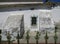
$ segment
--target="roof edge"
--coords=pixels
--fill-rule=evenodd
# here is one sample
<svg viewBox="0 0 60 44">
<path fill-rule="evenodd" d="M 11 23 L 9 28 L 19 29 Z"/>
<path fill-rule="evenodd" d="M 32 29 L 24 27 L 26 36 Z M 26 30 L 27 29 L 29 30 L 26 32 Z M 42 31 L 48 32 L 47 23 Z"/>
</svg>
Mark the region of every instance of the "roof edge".
<svg viewBox="0 0 60 44">
<path fill-rule="evenodd" d="M 15 4 L 13 5 L 18 4 L 43 4 L 43 2 L 0 2 L 0 5 L 10 5 Z"/>
</svg>

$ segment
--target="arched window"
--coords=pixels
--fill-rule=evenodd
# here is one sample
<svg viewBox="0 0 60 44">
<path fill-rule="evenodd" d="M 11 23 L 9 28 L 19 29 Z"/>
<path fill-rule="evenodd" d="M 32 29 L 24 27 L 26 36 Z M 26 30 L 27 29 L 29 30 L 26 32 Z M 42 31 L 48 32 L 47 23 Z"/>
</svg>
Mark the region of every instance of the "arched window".
<svg viewBox="0 0 60 44">
<path fill-rule="evenodd" d="M 31 17 L 31 25 L 37 25 L 37 17 Z"/>
</svg>

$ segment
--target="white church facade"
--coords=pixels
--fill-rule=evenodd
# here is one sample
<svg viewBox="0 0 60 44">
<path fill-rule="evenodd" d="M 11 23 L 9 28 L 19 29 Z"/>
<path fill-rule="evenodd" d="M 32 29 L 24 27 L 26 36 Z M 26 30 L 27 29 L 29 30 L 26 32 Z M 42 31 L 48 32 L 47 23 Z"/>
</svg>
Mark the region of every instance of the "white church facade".
<svg viewBox="0 0 60 44">
<path fill-rule="evenodd" d="M 3 8 L 2 9 L 0 9 L 0 15 L 7 15 L 5 16 L 6 18 L 4 19 L 5 20 L 3 26 L 2 26 L 3 27 L 2 30 L 4 34 L 4 31 L 10 31 L 12 33 L 14 32 L 15 35 L 17 34 L 15 32 L 17 32 L 21 30 L 21 24 L 23 29 L 24 28 L 24 31 L 30 30 L 30 31 L 40 31 L 41 32 L 41 31 L 45 31 L 45 30 L 51 31 L 51 30 L 54 30 L 55 27 L 54 22 L 51 16 L 52 15 L 52 10 L 51 7 L 49 5 L 40 4 L 40 3 L 39 4 L 22 4 L 22 5 L 20 4 L 19 5 L 14 5 L 12 6 L 12 5 L 2 5 Z M 4 8 L 4 6 L 6 7 Z M 22 19 L 23 18 L 23 19 Z M 23 21 L 22 20 L 23 20 Z M 23 22 L 23 23 L 22 23 Z M 23 25 L 22 24 L 23 24 Z M 4 35 L 3 35 L 4 36 Z"/>
<path fill-rule="evenodd" d="M 21 22 L 17 23 L 18 21 L 20 21 L 22 17 L 19 18 L 19 15 L 22 16 L 24 15 L 24 28 L 25 28 L 25 30 L 27 30 L 30 29 L 31 31 L 39 31 L 39 30 L 44 30 L 45 28 L 54 28 L 54 22 L 53 19 L 51 18 L 51 9 L 44 6 L 40 8 L 40 6 L 35 6 L 35 7 L 33 6 L 28 7 L 28 8 L 26 7 L 26 8 L 24 8 L 22 6 L 23 10 L 19 10 L 20 8 L 9 8 L 9 9 L 6 9 L 6 8 L 4 10 L 2 8 L 3 12 L 0 12 L 0 14 L 8 14 L 10 16 L 6 17 L 7 18 L 5 24 L 4 24 L 4 28 L 9 29 L 15 26 L 16 27 L 16 26 L 19 26 L 19 24 Z M 34 10 L 30 10 L 30 8 L 33 8 L 34 7 Z M 43 7 L 45 7 L 44 9 Z M 25 11 L 24 9 L 26 9 Z M 13 10 L 15 10 L 14 12 Z M 27 10 L 27 9 L 29 9 Z M 4 12 L 4 11 L 6 11 Z M 10 18 L 10 17 L 12 17 Z M 14 22 L 16 22 L 14 23 Z M 35 9 L 36 8 L 36 9 Z M 37 8 L 38 8 L 38 9 Z M 39 9 L 40 8 L 40 9 Z M 46 8 L 47 8 L 47 9 Z M 15 17 L 14 17 L 15 16 Z M 15 25 L 16 25 L 16 26 Z"/>
</svg>

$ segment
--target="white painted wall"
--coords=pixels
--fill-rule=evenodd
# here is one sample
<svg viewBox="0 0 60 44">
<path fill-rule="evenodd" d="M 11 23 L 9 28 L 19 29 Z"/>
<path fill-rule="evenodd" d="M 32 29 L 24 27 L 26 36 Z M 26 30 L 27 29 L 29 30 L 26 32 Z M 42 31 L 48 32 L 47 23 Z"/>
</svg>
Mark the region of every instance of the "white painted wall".
<svg viewBox="0 0 60 44">
<path fill-rule="evenodd" d="M 25 29 L 26 30 L 31 29 L 29 30 L 34 31 L 39 30 L 39 17 L 41 17 L 41 15 L 45 17 L 45 14 L 47 16 L 49 13 L 53 21 L 57 22 L 60 21 L 60 6 L 53 8 L 51 11 L 49 10 L 50 11 L 42 9 L 36 10 L 28 10 L 20 11 L 16 9 L 13 9 L 18 11 L 10 11 L 0 12 L 0 25 L 1 23 L 0 28 L 3 28 L 3 26 L 7 18 L 12 15 L 24 15 L 24 17 Z M 37 16 L 37 26 L 33 28 L 31 25 L 31 16 Z M 54 25 L 49 25 L 52 27 L 54 27 Z M 47 11 L 48 13 L 48 14 L 46 13 Z M 5 39 L 4 36 L 3 39 Z M 43 26 L 46 27 L 48 26 Z M 12 9 L 11 8 L 11 10 L 12 10 Z M 1 25 L 2 25 L 2 26 L 1 27 Z"/>
<path fill-rule="evenodd" d="M 51 15 L 53 19 L 55 22 L 59 22 L 60 20 L 60 6 L 58 6 L 53 8 L 52 9 L 52 15 Z"/>
<path fill-rule="evenodd" d="M 2 28 L 3 29 L 3 27 L 8 17 L 12 15 L 24 15 L 25 30 L 27 30 L 30 29 L 31 31 L 39 30 L 39 27 L 40 25 L 39 25 L 39 17 L 41 17 L 41 15 L 44 16 L 46 15 L 47 16 L 47 13 L 46 12 L 49 12 L 48 14 L 50 14 L 51 18 L 53 21 L 57 22 L 60 21 L 60 6 L 55 7 L 50 12 L 49 11 L 46 11 L 46 9 L 44 9 L 44 6 L 43 9 L 41 9 L 42 7 L 40 8 L 39 6 L 38 8 L 40 8 L 39 10 L 37 9 L 37 10 L 24 10 L 24 11 L 20 11 L 19 8 L 17 9 L 17 8 L 13 8 L 11 9 L 11 8 L 8 8 L 8 9 L 6 8 L 6 9 L 3 9 L 4 10 L 0 9 L 0 11 L 4 11 L 4 12 L 0 12 L 0 28 Z M 37 25 L 36 27 L 32 28 L 32 26 L 31 26 L 31 16 L 37 16 L 38 17 L 37 20 L 38 20 Z M 3 36 L 3 38 L 1 39 L 6 40 L 6 38 L 5 38 L 6 36 Z M 54 27 L 54 25 L 50 25 L 51 27 Z M 43 27 L 47 27 L 48 26 L 49 27 L 48 25 Z M 8 10 L 8 11 L 5 11 L 5 10 Z M 11 11 L 11 10 L 14 10 L 14 11 Z M 28 9 L 28 7 L 27 8 Z M 45 10 L 43 11 L 43 10 Z M 16 35 L 16 33 L 15 34 Z M 35 6 L 34 6 L 35 7 Z M 31 8 L 31 7 L 30 7 Z M 10 11 L 9 10 L 10 10 Z M 51 13 L 51 14 L 50 13 Z M 52 23 L 53 23 L 53 22 Z"/>
<path fill-rule="evenodd" d="M 47 28 L 47 27 L 52 27 L 53 26 L 53 24 L 50 25 L 46 25 L 44 26 L 44 25 L 41 25 L 39 23 L 40 22 L 40 19 L 41 17 L 50 17 L 51 14 L 51 10 L 42 10 L 42 9 L 39 9 L 39 10 L 26 10 L 26 11 L 9 11 L 9 12 L 2 12 L 0 13 L 0 16 L 1 14 L 4 15 L 4 14 L 8 14 L 8 15 L 24 15 L 24 24 L 25 24 L 25 30 L 27 30 L 30 29 L 31 31 L 36 31 L 36 30 L 39 30 L 39 25 L 40 25 L 40 27 L 46 27 Z M 31 18 L 32 16 L 36 16 L 37 17 L 37 26 L 34 27 L 34 26 L 31 26 Z M 8 17 L 6 15 L 5 22 Z M 39 18 L 40 17 L 40 18 Z"/>
</svg>

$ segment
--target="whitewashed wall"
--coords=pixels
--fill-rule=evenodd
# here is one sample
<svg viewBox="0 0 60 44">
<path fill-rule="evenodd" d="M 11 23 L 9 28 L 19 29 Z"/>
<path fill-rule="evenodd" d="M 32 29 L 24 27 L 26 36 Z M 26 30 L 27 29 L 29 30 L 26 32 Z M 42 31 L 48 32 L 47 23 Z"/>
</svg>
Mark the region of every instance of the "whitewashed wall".
<svg viewBox="0 0 60 44">
<path fill-rule="evenodd" d="M 4 29 L 3 28 L 3 27 L 7 19 L 10 15 L 24 15 L 24 19 L 25 27 L 26 30 L 29 29 L 32 31 L 37 30 L 39 30 L 39 17 L 42 13 L 42 15 L 47 15 L 42 12 L 41 14 L 41 10 L 45 10 L 44 9 L 41 9 L 37 10 L 39 9 L 35 10 L 28 10 L 20 11 L 16 9 L 13 9 L 16 11 L 4 11 L 4 8 L 3 10 L 1 10 L 5 12 L 0 12 L 0 28 Z M 50 15 L 53 21 L 58 21 L 56 22 L 60 21 L 60 6 L 56 7 L 51 10 L 51 14 Z M 38 23 L 37 21 L 37 26 L 34 28 L 31 27 L 31 16 L 37 16 L 38 17 L 37 19 Z M 3 39 L 5 39 L 4 36 Z M 5 10 L 6 10 L 7 9 L 5 9 Z M 12 10 L 12 9 L 11 8 L 11 10 Z M 49 11 L 47 11 L 47 12 L 48 12 Z M 46 11 L 45 11 L 45 12 L 46 12 Z"/>
<path fill-rule="evenodd" d="M 60 22 L 60 6 L 59 6 L 52 8 L 52 16 L 51 14 L 52 17 L 55 22 Z"/>
<path fill-rule="evenodd" d="M 40 21 L 39 17 L 51 17 L 50 14 L 51 16 L 51 12 L 50 11 L 52 10 L 44 10 L 40 9 L 38 10 L 32 10 L 20 11 L 15 11 L 5 12 L 1 12 L 0 14 L 4 14 L 13 15 L 24 15 L 24 22 L 26 31 L 28 29 L 29 29 L 33 31 L 35 30 L 39 30 L 39 21 Z M 31 26 L 31 18 L 32 16 L 36 16 L 37 18 L 37 26 L 33 28 L 33 26 Z M 8 18 L 7 16 L 5 20 Z M 44 26 L 46 27 L 50 26 L 48 25 L 49 26 Z M 51 26 L 52 26 L 52 25 L 51 24 Z"/>
</svg>

